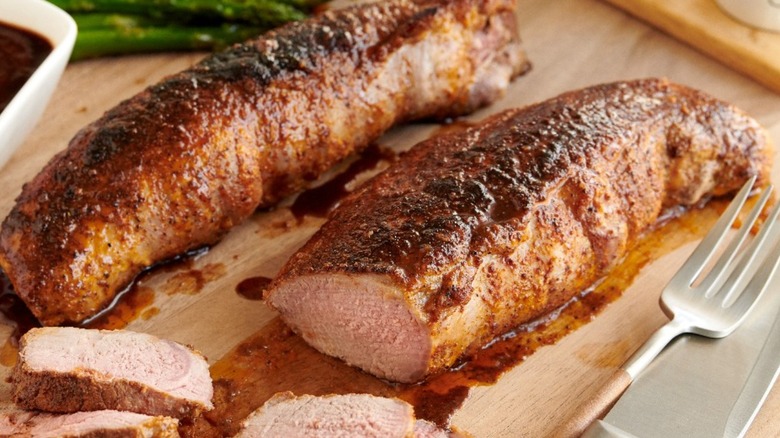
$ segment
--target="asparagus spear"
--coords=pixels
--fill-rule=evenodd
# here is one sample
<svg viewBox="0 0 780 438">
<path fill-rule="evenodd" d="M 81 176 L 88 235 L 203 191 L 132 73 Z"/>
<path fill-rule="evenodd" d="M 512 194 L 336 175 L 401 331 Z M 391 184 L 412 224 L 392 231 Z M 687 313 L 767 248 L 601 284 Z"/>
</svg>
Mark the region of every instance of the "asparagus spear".
<svg viewBox="0 0 780 438">
<path fill-rule="evenodd" d="M 73 13 L 71 15 L 77 25 L 80 32 L 101 29 L 114 29 L 118 31 L 131 31 L 132 29 L 144 27 L 159 27 L 167 25 L 165 21 L 141 15 L 112 13 Z"/>
<path fill-rule="evenodd" d="M 325 0 L 90 0 L 48 0 L 72 14 L 78 25 L 79 31 L 71 60 L 100 56 L 128 53 L 193 50 L 215 50 L 251 38 L 270 28 L 286 22 L 302 19 L 316 6 Z"/>
<path fill-rule="evenodd" d="M 179 21 L 239 21 L 263 26 L 276 25 L 289 21 L 300 20 L 306 16 L 309 8 L 299 8 L 301 3 L 313 7 L 322 0 L 223 0 L 219 1 L 209 0 L 50 0 L 50 2 L 71 13 L 82 12 L 96 12 L 144 15 L 160 19 L 171 19 Z"/>
<path fill-rule="evenodd" d="M 175 25 L 155 26 L 146 26 L 150 21 L 129 16 L 114 15 L 98 17 L 75 17 L 77 21 L 83 23 L 85 27 L 80 27 L 77 41 L 71 56 L 71 60 L 76 60 L 109 55 L 171 51 L 198 50 L 217 50 L 238 42 L 246 40 L 263 32 L 264 28 L 232 24 L 227 24 L 210 27 L 191 27 Z"/>
</svg>

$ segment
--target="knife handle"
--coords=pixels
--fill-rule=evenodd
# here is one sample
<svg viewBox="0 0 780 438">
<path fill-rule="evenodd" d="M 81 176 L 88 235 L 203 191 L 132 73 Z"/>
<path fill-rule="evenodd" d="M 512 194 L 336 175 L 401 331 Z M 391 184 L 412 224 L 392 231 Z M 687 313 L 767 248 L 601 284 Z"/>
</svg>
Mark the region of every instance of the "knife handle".
<svg viewBox="0 0 780 438">
<path fill-rule="evenodd" d="M 582 435 L 590 425 L 605 415 L 632 382 L 630 375 L 623 368 L 617 368 L 599 388 L 593 396 L 577 407 L 573 415 L 568 418 L 551 436 L 562 437 L 578 437 Z"/>
</svg>

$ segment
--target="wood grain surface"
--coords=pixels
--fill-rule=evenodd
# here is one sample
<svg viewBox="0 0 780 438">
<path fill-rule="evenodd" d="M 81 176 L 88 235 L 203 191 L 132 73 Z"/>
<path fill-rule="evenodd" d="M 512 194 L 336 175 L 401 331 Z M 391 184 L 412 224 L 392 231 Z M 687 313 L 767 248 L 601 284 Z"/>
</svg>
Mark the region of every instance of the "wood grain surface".
<svg viewBox="0 0 780 438">
<path fill-rule="evenodd" d="M 780 33 L 751 27 L 734 18 L 725 12 L 712 0 L 605 0 L 610 3 L 628 12 L 689 44 L 717 60 L 765 85 L 776 92 L 780 92 Z"/>
<path fill-rule="evenodd" d="M 519 0 L 520 31 L 534 68 L 515 82 L 504 99 L 469 118 L 476 121 L 491 113 L 543 100 L 568 90 L 603 82 L 659 75 L 703 90 L 740 106 L 766 126 L 776 143 L 780 143 L 780 96 L 769 89 L 605 2 L 590 0 Z M 693 246 L 687 245 L 646 267 L 625 294 L 590 322 L 555 344 L 543 348 L 503 375 L 496 384 L 474 387 L 451 423 L 477 437 L 548 437 L 586 400 L 592 399 L 626 359 L 666 318 L 658 306 L 659 292 Z M 310 216 L 299 222 L 285 207 L 257 214 L 225 236 L 224 240 L 186 264 L 152 272 L 141 279 L 138 289 L 145 308 L 127 327 L 195 346 L 214 364 L 233 347 L 268 325 L 277 316 L 260 302 L 247 300 L 235 292 L 237 284 L 248 277 L 272 277 L 284 262 L 321 224 L 323 219 Z M 164 76 L 184 68 L 201 58 L 203 54 L 169 54 L 74 62 L 67 69 L 42 120 L 18 152 L 0 172 L 0 215 L 6 216 L 23 183 L 33 177 L 52 156 L 63 148 L 78 129 L 121 101 Z M 772 414 L 780 411 L 780 390 L 775 389 L 748 434 L 752 437 L 780 436 L 780 418 Z M 395 129 L 380 140 L 380 145 L 401 150 L 430 135 L 437 126 L 420 124 Z M 0 384 L 0 401 L 9 401 L 8 388 L 4 378 Z M 7 336 L 13 327 L 0 323 L 0 335 Z M 773 180 L 780 183 L 780 166 L 775 166 Z M 0 379 L 10 370 L 0 366 Z M 776 71 L 771 78 L 780 84 Z"/>
</svg>

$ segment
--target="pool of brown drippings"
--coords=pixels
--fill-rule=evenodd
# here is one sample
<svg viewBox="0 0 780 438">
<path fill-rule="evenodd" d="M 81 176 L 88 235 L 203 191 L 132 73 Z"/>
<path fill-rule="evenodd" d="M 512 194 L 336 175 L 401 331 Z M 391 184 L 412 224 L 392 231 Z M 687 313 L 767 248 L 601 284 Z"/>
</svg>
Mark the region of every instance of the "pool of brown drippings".
<svg viewBox="0 0 780 438">
<path fill-rule="evenodd" d="M 134 282 L 115 304 L 109 309 L 83 325 L 84 327 L 94 329 L 122 329 L 138 318 L 154 303 L 155 293 L 153 289 L 143 286 L 141 282 Z"/>
<path fill-rule="evenodd" d="M 503 373 L 518 365 L 543 346 L 551 345 L 588 322 L 622 294 L 632 283 L 643 267 L 687 243 L 700 238 L 714 223 L 725 205 L 725 201 L 714 201 L 707 206 L 670 220 L 643 238 L 611 274 L 590 291 L 572 300 L 555 314 L 525 325 L 498 339 L 455 369 L 430 377 L 424 382 L 413 385 L 394 384 L 369 375 L 316 351 L 294 334 L 277 318 L 233 349 L 210 368 L 215 384 L 215 409 L 182 430 L 184 436 L 211 437 L 230 436 L 238 431 L 240 421 L 274 394 L 283 391 L 291 391 L 296 394 L 370 393 L 375 395 L 399 397 L 414 405 L 418 418 L 424 418 L 446 427 L 452 415 L 462 405 L 472 386 L 494 384 Z"/>
<path fill-rule="evenodd" d="M 125 290 L 118 294 L 113 303 L 99 314 L 81 324 L 82 327 L 94 329 L 121 329 L 126 327 L 132 322 L 140 318 L 148 320 L 160 312 L 159 308 L 153 306 L 156 294 L 155 290 L 145 285 L 145 281 L 152 275 L 158 275 L 164 273 L 172 274 L 163 287 L 163 292 L 168 294 L 181 293 L 189 295 L 197 294 L 207 282 L 223 276 L 227 270 L 222 263 L 209 264 L 200 269 L 193 269 L 194 262 L 198 257 L 207 252 L 208 248 L 201 248 L 155 265 L 145 270 L 128 285 Z"/>
<path fill-rule="evenodd" d="M 256 301 L 262 300 L 265 291 L 272 281 L 271 278 L 260 276 L 246 278 L 238 283 L 235 289 L 238 295 L 246 299 Z"/>
<path fill-rule="evenodd" d="M 195 295 L 201 292 L 206 284 L 222 277 L 226 274 L 227 270 L 224 264 L 220 263 L 209 263 L 198 269 L 188 268 L 172 274 L 166 281 L 161 290 L 168 295 L 180 294 Z"/>
<path fill-rule="evenodd" d="M 321 185 L 309 189 L 299 194 L 290 207 L 290 211 L 300 224 L 305 216 L 326 217 L 328 213 L 343 197 L 349 193 L 349 187 L 360 174 L 377 169 L 381 163 L 394 161 L 397 157 L 396 153 L 392 150 L 372 143 L 368 148 L 363 151 L 357 159 L 350 164 L 347 169 Z"/>
</svg>

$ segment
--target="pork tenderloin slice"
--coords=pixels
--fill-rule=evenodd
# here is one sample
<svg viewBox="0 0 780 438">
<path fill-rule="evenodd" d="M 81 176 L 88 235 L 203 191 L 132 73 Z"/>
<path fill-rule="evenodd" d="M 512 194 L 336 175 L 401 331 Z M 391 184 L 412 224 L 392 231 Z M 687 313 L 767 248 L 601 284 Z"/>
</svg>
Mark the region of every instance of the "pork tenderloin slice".
<svg viewBox="0 0 780 438">
<path fill-rule="evenodd" d="M 738 109 L 696 90 L 657 78 L 592 86 L 523 108 L 505 111 L 466 131 L 434 137 L 413 147 L 402 159 L 345 198 L 315 235 L 289 259 L 265 294 L 266 302 L 279 311 L 285 322 L 315 348 L 383 378 L 410 383 L 453 364 L 517 325 L 549 313 L 600 280 L 668 210 L 695 205 L 711 197 L 734 192 L 755 174 L 762 184 L 768 182 L 773 153 L 768 135 L 758 123 Z"/>
<path fill-rule="evenodd" d="M 152 415 L 164 415 L 179 418 L 193 417 L 202 411 L 212 409 L 213 388 L 207 362 L 200 353 L 177 343 L 145 334 L 122 330 L 94 330 L 66 327 L 35 328 L 23 336 L 20 343 L 19 359 L 11 375 L 13 400 L 21 407 L 58 413 L 110 409 L 123 410 Z"/>
<path fill-rule="evenodd" d="M 178 419 L 162 416 L 151 416 L 129 412 L 110 410 L 83 412 L 59 415 L 55 414 L 26 411 L 15 409 L 0 410 L 0 436 L 7 437 L 60 438 L 80 437 L 87 438 L 178 438 Z"/>
<path fill-rule="evenodd" d="M 294 438 L 299 437 L 315 438 L 364 437 L 399 438 L 413 436 L 415 425 L 414 411 L 412 406 L 400 399 L 379 397 L 367 394 L 357 394 L 314 396 L 308 395 L 296 396 L 289 392 L 277 394 L 245 419 L 237 438 L 269 437 L 273 436 Z"/>
</svg>

